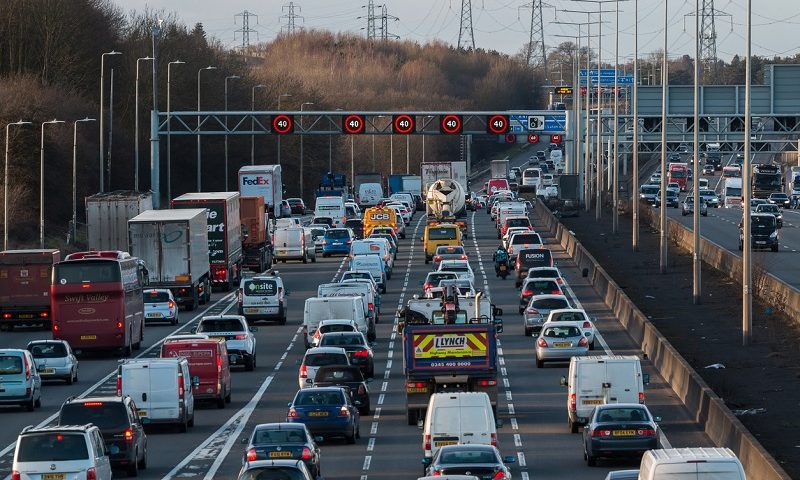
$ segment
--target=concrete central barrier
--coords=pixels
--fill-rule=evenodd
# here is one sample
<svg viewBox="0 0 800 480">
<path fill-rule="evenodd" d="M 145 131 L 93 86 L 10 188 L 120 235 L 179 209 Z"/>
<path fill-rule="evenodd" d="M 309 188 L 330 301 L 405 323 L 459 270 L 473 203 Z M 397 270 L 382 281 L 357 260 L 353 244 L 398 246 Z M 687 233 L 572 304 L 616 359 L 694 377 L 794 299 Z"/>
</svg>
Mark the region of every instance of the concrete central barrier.
<svg viewBox="0 0 800 480">
<path fill-rule="evenodd" d="M 748 478 L 756 480 L 790 480 L 789 476 L 704 381 L 680 354 L 646 317 L 583 246 L 555 216 L 540 202 L 534 212 L 535 220 L 549 232 L 574 260 L 580 270 L 586 269 L 593 287 L 627 330 L 632 339 L 639 344 L 642 352 L 647 355 L 661 376 L 665 379 L 693 417 L 716 446 L 730 448 L 741 460 Z M 713 248 L 710 241 L 707 253 L 721 265 L 732 260 Z M 741 261 L 738 268 L 741 273 Z"/>
</svg>

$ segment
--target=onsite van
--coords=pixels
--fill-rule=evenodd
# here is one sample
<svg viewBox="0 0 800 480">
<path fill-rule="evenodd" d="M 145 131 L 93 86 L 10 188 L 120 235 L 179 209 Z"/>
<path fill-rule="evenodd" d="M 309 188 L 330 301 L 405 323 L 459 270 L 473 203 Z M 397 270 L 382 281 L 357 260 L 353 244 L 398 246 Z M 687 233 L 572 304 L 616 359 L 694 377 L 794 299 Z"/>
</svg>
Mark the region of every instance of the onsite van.
<svg viewBox="0 0 800 480">
<path fill-rule="evenodd" d="M 367 208 L 364 213 L 363 226 L 363 237 L 367 238 L 375 227 L 391 227 L 396 233 L 398 228 L 397 221 L 398 221 L 396 212 L 393 208 L 378 206 L 377 207 Z M 404 232 L 402 238 L 406 238 Z"/>
<path fill-rule="evenodd" d="M 741 462 L 729 448 L 676 448 L 674 449 L 659 449 L 646 451 L 641 460 L 638 479 L 645 480 L 745 480 L 746 478 Z"/>
<path fill-rule="evenodd" d="M 385 262 L 383 260 L 379 255 L 358 255 L 350 260 L 349 270 L 354 271 L 366 271 L 370 273 L 377 284 L 380 293 L 385 294 L 387 289 L 387 274 Z"/>
<path fill-rule="evenodd" d="M 307 263 L 309 258 L 312 262 L 316 262 L 316 249 L 314 240 L 310 229 L 299 227 L 290 227 L 286 228 L 279 228 L 275 230 L 273 246 L 274 246 L 274 259 L 285 263 L 288 260 L 302 260 L 303 263 Z"/>
<path fill-rule="evenodd" d="M 341 196 L 324 196 L 322 197 L 317 197 L 316 200 L 314 214 L 315 217 L 327 217 L 332 218 L 334 223 L 333 227 L 343 227 L 347 219 L 347 214 L 345 206 L 345 199 Z"/>
<path fill-rule="evenodd" d="M 517 277 L 515 283 L 516 287 L 519 288 L 527 276 L 527 273 L 530 268 L 541 267 L 552 267 L 554 264 L 552 253 L 548 248 L 521 248 L 517 253 L 514 267 L 517 273 Z"/>
<path fill-rule="evenodd" d="M 284 287 L 281 277 L 266 275 L 246 278 L 241 281 L 238 294 L 238 313 L 246 318 L 249 325 L 259 320 L 275 320 L 281 325 L 286 324 L 288 307 L 286 297 L 287 293 Z"/>
<path fill-rule="evenodd" d="M 186 432 L 190 426 L 194 426 L 194 399 L 192 379 L 188 360 L 183 357 L 165 358 L 133 359 L 124 361 L 118 366 L 116 396 L 128 395 L 136 402 L 142 423 L 164 423 L 177 424 L 181 432 Z"/>
<path fill-rule="evenodd" d="M 425 458 L 432 458 L 442 446 L 458 444 L 477 444 L 497 446 L 497 427 L 489 397 L 486 392 L 454 392 L 450 393 L 435 393 L 430 396 L 423 427 L 423 448 Z"/>
<path fill-rule="evenodd" d="M 639 358 L 635 356 L 603 355 L 597 356 L 571 357 L 568 376 L 561 378 L 561 384 L 568 387 L 567 405 L 569 426 L 572 433 L 577 433 L 579 426 L 587 423 L 593 409 L 598 405 L 613 403 L 645 403 L 644 385 L 649 384 L 649 374 L 643 374 Z"/>
<path fill-rule="evenodd" d="M 368 327 L 365 321 L 365 310 L 363 297 L 352 295 L 354 296 L 332 297 L 314 297 L 306 299 L 304 307 L 303 334 L 304 345 L 309 348 L 320 321 L 332 319 L 342 319 L 354 321 L 359 328 L 359 331 L 365 335 L 368 333 Z"/>
<path fill-rule="evenodd" d="M 229 360 L 225 340 L 221 338 L 200 338 L 192 334 L 189 338 L 173 337 L 168 337 L 161 346 L 161 358 L 183 357 L 188 360 L 193 393 L 195 400 L 215 400 L 218 408 L 224 408 L 226 403 L 230 403 L 232 387 Z"/>
<path fill-rule="evenodd" d="M 428 264 L 433 258 L 439 246 L 462 246 L 462 235 L 459 225 L 448 223 L 439 223 L 437 224 L 428 224 L 425 229 L 422 240 L 424 245 L 425 263 Z"/>
</svg>

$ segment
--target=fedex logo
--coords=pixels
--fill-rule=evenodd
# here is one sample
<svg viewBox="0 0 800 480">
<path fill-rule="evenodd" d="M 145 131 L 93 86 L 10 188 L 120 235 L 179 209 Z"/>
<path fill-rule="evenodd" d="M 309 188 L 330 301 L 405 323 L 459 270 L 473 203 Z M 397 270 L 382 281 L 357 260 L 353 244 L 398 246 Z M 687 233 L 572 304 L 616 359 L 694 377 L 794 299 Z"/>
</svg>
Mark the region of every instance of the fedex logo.
<svg viewBox="0 0 800 480">
<path fill-rule="evenodd" d="M 262 186 L 266 186 L 270 184 L 270 178 L 266 177 L 258 176 L 254 177 L 243 176 L 241 179 L 241 184 L 244 186 L 255 186 L 253 185 Z"/>
</svg>

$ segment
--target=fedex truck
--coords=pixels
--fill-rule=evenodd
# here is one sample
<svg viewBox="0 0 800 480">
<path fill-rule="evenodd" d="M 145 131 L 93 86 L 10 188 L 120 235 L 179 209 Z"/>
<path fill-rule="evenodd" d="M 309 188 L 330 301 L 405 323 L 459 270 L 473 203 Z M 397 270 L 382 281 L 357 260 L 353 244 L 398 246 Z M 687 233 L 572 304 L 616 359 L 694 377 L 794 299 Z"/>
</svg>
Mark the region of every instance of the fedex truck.
<svg viewBox="0 0 800 480">
<path fill-rule="evenodd" d="M 239 194 L 244 197 L 253 196 L 262 196 L 268 211 L 274 216 L 278 217 L 280 213 L 280 207 L 282 200 L 283 188 L 280 165 L 256 165 L 252 166 L 244 166 L 239 169 L 238 176 Z"/>
</svg>

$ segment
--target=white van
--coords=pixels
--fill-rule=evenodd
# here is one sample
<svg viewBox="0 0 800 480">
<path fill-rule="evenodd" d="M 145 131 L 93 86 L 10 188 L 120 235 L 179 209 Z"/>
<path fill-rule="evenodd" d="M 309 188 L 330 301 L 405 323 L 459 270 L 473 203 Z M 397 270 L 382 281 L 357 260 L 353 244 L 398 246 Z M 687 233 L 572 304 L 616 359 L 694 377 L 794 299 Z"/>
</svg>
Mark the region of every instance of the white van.
<svg viewBox="0 0 800 480">
<path fill-rule="evenodd" d="M 645 403 L 644 385 L 649 384 L 649 374 L 642 374 L 640 359 L 635 356 L 610 355 L 572 357 L 570 363 L 568 377 L 561 377 L 561 385 L 568 387 L 567 405 L 569 426 L 572 433 L 577 433 L 579 426 L 586 424 L 593 409 L 598 405 L 613 403 Z"/>
<path fill-rule="evenodd" d="M 360 207 L 368 207 L 377 205 L 383 197 L 383 189 L 381 183 L 362 183 L 359 187 L 357 194 Z"/>
<path fill-rule="evenodd" d="M 480 444 L 497 446 L 497 426 L 489 396 L 484 392 L 453 392 L 451 393 L 434 393 L 429 400 L 423 428 L 423 441 L 424 457 L 429 458 L 433 457 L 441 446 L 456 444 Z"/>
<path fill-rule="evenodd" d="M 286 228 L 279 228 L 275 230 L 273 246 L 274 246 L 274 259 L 285 263 L 288 260 L 302 260 L 303 263 L 307 263 L 310 258 L 312 262 L 316 262 L 316 251 L 314 239 L 310 229 L 299 227 L 290 227 Z"/>
<path fill-rule="evenodd" d="M 560 173 L 563 169 L 563 152 L 559 149 L 555 149 L 550 152 L 550 160 L 553 162 L 556 172 Z"/>
<path fill-rule="evenodd" d="M 345 227 L 344 226 L 347 217 L 344 198 L 340 196 L 323 196 L 316 199 L 314 214 L 314 217 L 327 217 L 332 218 L 334 223 L 333 228 Z"/>
<path fill-rule="evenodd" d="M 675 449 L 660 449 L 646 451 L 642 458 L 639 471 L 639 480 L 747 480 L 741 462 L 731 450 L 726 448 L 677 448 Z"/>
<path fill-rule="evenodd" d="M 344 297 L 316 297 L 308 298 L 305 302 L 304 311 L 303 332 L 304 344 L 306 348 L 310 347 L 312 339 L 320 321 L 331 319 L 342 319 L 354 321 L 359 327 L 359 331 L 367 336 L 368 330 L 364 318 L 365 308 L 363 305 L 363 298 L 354 296 L 346 296 Z"/>
<path fill-rule="evenodd" d="M 370 272 L 375 280 L 381 293 L 385 295 L 387 288 L 387 280 L 385 264 L 382 258 L 377 255 L 358 255 L 350 260 L 349 270 L 357 271 L 361 270 Z"/>
<path fill-rule="evenodd" d="M 377 314 L 375 306 L 375 297 L 372 287 L 366 283 L 349 282 L 347 283 L 334 283 L 322 284 L 318 286 L 317 297 L 357 296 L 362 297 L 365 310 L 364 321 L 357 321 L 360 331 L 366 331 L 367 341 L 374 341 L 376 336 L 375 327 L 375 323 L 377 323 Z"/>
<path fill-rule="evenodd" d="M 522 186 L 534 186 L 538 188 L 541 187 L 541 169 L 537 168 L 528 168 L 523 171 L 522 178 Z"/>
<path fill-rule="evenodd" d="M 186 432 L 189 427 L 194 425 L 194 399 L 192 386 L 199 383 L 199 379 L 191 379 L 187 358 L 182 357 L 138 359 L 126 360 L 119 365 L 117 375 L 117 396 L 129 395 L 136 403 L 142 423 L 170 423 L 177 424 L 181 432 Z"/>
</svg>

